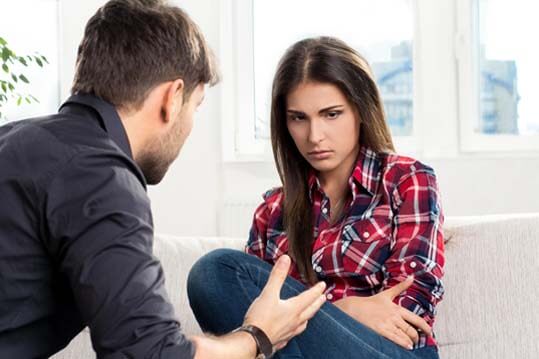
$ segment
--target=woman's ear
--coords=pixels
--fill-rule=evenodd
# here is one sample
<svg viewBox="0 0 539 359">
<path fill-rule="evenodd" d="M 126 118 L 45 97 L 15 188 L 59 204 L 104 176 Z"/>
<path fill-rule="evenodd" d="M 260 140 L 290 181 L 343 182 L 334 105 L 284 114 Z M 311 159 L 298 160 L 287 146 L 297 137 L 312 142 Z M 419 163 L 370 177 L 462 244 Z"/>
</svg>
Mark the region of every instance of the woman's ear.
<svg viewBox="0 0 539 359">
<path fill-rule="evenodd" d="M 161 119 L 167 124 L 173 123 L 176 118 L 181 110 L 184 100 L 184 81 L 181 79 L 177 79 L 168 83 L 169 85 L 164 93 L 161 111 Z"/>
</svg>

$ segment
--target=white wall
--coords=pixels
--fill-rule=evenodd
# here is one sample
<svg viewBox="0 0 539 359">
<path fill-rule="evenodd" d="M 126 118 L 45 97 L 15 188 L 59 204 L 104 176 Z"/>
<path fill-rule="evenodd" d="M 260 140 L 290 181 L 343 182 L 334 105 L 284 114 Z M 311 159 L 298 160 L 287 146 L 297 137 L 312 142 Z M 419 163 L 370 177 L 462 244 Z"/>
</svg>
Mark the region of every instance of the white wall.
<svg viewBox="0 0 539 359">
<path fill-rule="evenodd" d="M 69 95 L 74 73 L 76 61 L 76 55 L 79 43 L 82 38 L 86 23 L 89 19 L 106 0 L 87 0 L 81 1 L 63 0 L 59 0 L 60 18 L 60 39 L 61 43 L 60 50 L 60 78 L 61 88 L 60 93 L 62 101 L 66 99 Z"/>
<path fill-rule="evenodd" d="M 219 88 L 215 87 L 207 90 L 204 102 L 196 116 L 193 131 L 183 148 L 179 158 L 170 169 L 162 183 L 157 186 L 150 188 L 156 231 L 170 233 L 186 235 L 217 235 L 217 215 L 220 192 L 220 173 L 219 169 L 220 157 Z M 216 9 L 218 0 L 191 0 L 178 2 L 198 24 L 212 48 L 217 49 L 219 36 L 218 13 L 209 9 Z"/>
<path fill-rule="evenodd" d="M 235 226 L 227 226 L 231 214 L 221 211 L 224 202 L 235 202 L 256 205 L 261 199 L 260 195 L 266 190 L 279 182 L 272 163 L 221 163 L 221 86 L 208 91 L 205 103 L 198 114 L 193 132 L 176 163 L 172 166 L 163 183 L 149 191 L 154 212 L 156 231 L 182 235 L 216 235 L 221 234 L 246 236 L 251 219 L 250 214 L 235 219 Z M 428 158 L 422 160 L 434 167 L 438 175 L 446 215 L 472 215 L 502 213 L 539 212 L 539 154 L 522 158 L 517 157 L 471 156 L 464 158 Z M 62 94 L 65 99 L 72 79 L 76 48 L 81 37 L 84 23 L 103 1 L 99 0 L 72 1 L 62 0 L 64 35 L 62 55 L 65 61 L 63 67 Z M 218 51 L 220 43 L 218 7 L 220 0 L 186 0 L 179 3 L 201 27 L 213 49 Z"/>
</svg>

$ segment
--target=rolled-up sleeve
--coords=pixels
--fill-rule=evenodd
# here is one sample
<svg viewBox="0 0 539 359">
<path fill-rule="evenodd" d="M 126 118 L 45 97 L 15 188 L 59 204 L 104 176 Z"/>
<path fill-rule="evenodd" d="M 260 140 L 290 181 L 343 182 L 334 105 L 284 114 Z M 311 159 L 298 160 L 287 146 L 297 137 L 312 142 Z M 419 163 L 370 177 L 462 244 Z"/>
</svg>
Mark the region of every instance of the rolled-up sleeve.
<svg viewBox="0 0 539 359">
<path fill-rule="evenodd" d="M 182 334 L 164 286 L 164 273 L 159 261 L 152 255 L 153 231 L 150 203 L 143 185 L 123 158 L 114 155 L 83 153 L 75 156 L 54 178 L 48 185 L 45 205 L 49 235 L 45 242 L 48 249 L 58 265 L 57 270 L 69 280 L 74 297 L 84 321 L 90 329 L 93 346 L 99 358 L 193 358 L 195 349 L 193 344 Z"/>
<path fill-rule="evenodd" d="M 397 304 L 424 318 L 432 327 L 435 316 L 437 303 L 442 299 L 444 291 L 442 281 L 444 261 L 444 239 L 442 230 L 443 218 L 438 187 L 433 170 L 429 168 L 420 168 L 401 178 L 393 193 L 394 209 L 393 235 L 390 258 L 385 262 L 386 276 L 384 288 L 392 287 L 410 275 L 414 275 L 414 283 L 410 287 L 394 300 Z"/>
<path fill-rule="evenodd" d="M 255 211 L 253 218 L 253 222 L 249 234 L 249 238 L 247 243 L 245 247 L 245 252 L 252 255 L 259 257 L 260 259 L 264 259 L 265 255 L 267 240 L 266 234 L 268 225 L 269 215 L 269 208 L 266 202 L 263 202 Z"/>
</svg>

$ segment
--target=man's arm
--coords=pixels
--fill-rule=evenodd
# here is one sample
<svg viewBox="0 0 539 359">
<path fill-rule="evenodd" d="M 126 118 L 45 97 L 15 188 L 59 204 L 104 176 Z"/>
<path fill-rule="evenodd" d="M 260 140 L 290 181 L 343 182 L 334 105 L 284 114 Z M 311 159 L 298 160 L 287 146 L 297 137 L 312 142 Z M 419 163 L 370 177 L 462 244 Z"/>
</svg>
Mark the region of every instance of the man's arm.
<svg viewBox="0 0 539 359">
<path fill-rule="evenodd" d="M 195 359 L 223 359 L 228 358 L 247 359 L 251 359 L 255 358 L 257 351 L 256 343 L 252 336 L 245 332 L 238 332 L 220 337 L 213 337 L 195 336 L 190 338 L 195 344 L 196 350 Z"/>
</svg>

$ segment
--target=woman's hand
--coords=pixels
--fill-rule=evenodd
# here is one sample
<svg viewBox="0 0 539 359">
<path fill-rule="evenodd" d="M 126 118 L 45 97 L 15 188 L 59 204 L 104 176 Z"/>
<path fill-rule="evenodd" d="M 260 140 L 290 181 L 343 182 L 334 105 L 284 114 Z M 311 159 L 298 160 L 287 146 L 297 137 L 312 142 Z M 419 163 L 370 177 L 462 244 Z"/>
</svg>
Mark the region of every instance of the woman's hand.
<svg viewBox="0 0 539 359">
<path fill-rule="evenodd" d="M 333 303 L 347 314 L 384 337 L 405 348 L 412 349 L 414 343 L 419 341 L 418 329 L 431 336 L 431 329 L 427 322 L 422 318 L 402 307 L 394 303 L 392 300 L 413 284 L 413 277 L 408 277 L 406 280 L 391 288 L 370 297 L 347 297 Z"/>
</svg>

